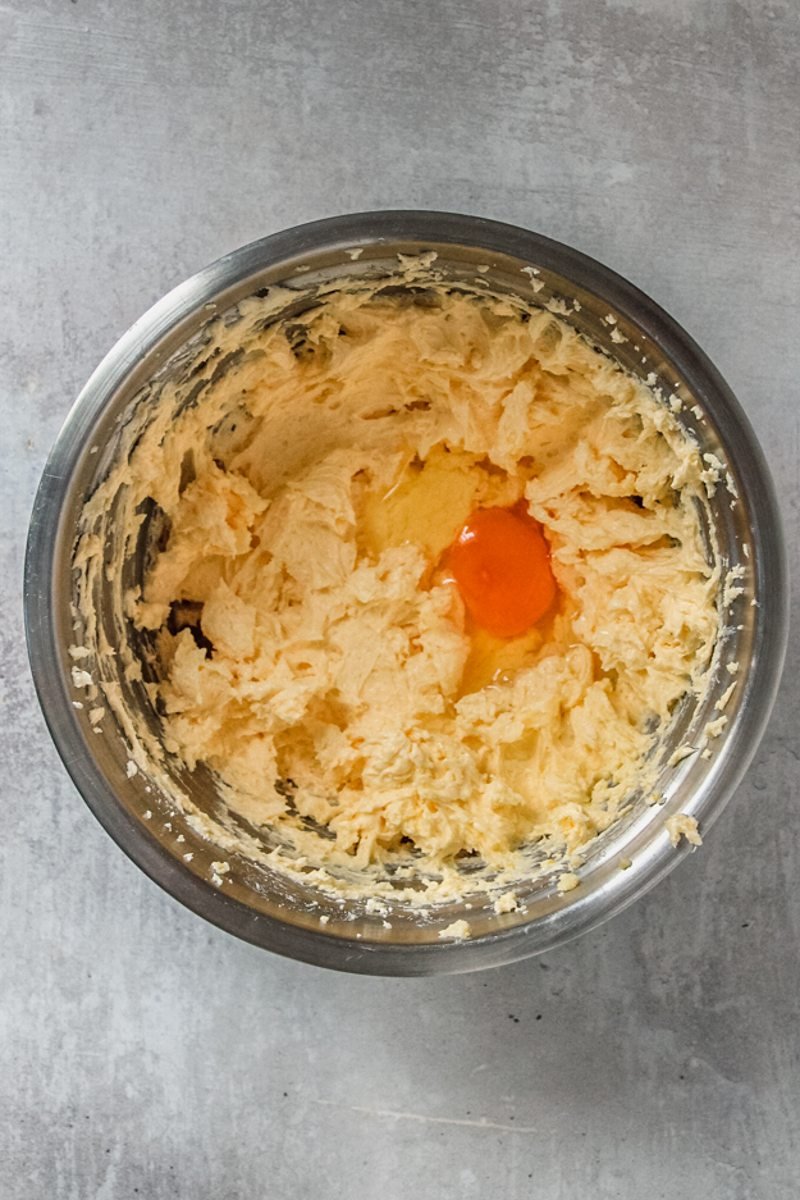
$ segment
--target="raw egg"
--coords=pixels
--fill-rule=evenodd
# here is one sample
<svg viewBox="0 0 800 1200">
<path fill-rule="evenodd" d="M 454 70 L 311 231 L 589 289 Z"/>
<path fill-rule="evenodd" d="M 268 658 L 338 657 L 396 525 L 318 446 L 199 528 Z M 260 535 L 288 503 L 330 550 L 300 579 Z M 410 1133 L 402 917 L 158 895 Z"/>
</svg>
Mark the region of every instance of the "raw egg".
<svg viewBox="0 0 800 1200">
<path fill-rule="evenodd" d="M 459 589 L 468 613 L 477 626 L 498 637 L 516 637 L 526 632 L 547 613 L 555 600 L 557 588 L 551 567 L 549 549 L 540 524 L 528 514 L 523 502 L 511 508 L 492 507 L 477 509 L 463 527 L 447 553 L 446 564 Z"/>
</svg>

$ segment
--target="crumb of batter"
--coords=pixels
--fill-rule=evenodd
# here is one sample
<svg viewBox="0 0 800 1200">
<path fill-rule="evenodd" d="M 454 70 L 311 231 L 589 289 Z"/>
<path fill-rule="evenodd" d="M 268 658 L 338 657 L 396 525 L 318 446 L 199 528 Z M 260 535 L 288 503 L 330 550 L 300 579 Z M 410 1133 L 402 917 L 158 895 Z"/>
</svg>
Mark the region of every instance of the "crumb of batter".
<svg viewBox="0 0 800 1200">
<path fill-rule="evenodd" d="M 466 920 L 459 919 L 439 931 L 438 936 L 441 939 L 453 939 L 460 940 L 468 938 L 471 933 L 470 927 Z"/>
<path fill-rule="evenodd" d="M 664 822 L 672 845 L 677 848 L 682 836 L 694 847 L 702 845 L 702 838 L 699 833 L 697 820 L 689 815 L 681 813 L 670 817 Z"/>
<path fill-rule="evenodd" d="M 707 723 L 704 728 L 704 736 L 709 740 L 718 737 L 728 722 L 728 717 L 724 714 L 714 720 Z"/>
<path fill-rule="evenodd" d="M 720 712 L 725 709 L 728 704 L 738 685 L 735 680 L 724 692 L 715 703 L 715 709 Z"/>
<path fill-rule="evenodd" d="M 577 874 L 570 872 L 563 872 L 558 876 L 557 883 L 557 890 L 562 893 L 566 893 L 573 890 L 579 886 L 580 880 Z"/>
<path fill-rule="evenodd" d="M 230 872 L 230 864 L 226 861 L 213 861 L 210 865 L 210 881 L 217 887 L 221 887 L 224 881 L 224 877 Z"/>
</svg>

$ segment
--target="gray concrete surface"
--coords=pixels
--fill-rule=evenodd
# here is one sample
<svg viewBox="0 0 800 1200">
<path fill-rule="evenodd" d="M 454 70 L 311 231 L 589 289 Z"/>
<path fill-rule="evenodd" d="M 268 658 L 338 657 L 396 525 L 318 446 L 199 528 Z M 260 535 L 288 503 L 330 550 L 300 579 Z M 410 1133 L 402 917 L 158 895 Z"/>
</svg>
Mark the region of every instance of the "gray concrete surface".
<svg viewBox="0 0 800 1200">
<path fill-rule="evenodd" d="M 2 405 L 2 879 L 0 993 L 0 1197 L 5 1200 L 320 1198 L 348 1200 L 470 1198 L 780 1200 L 800 1195 L 800 825 L 798 821 L 800 662 L 795 641 L 777 709 L 753 769 L 706 845 L 648 898 L 602 930 L 546 958 L 482 976 L 411 982 L 349 978 L 278 960 L 207 927 L 138 874 L 95 823 L 66 778 L 37 711 L 23 651 L 19 591 L 24 532 L 39 470 L 74 394 L 113 340 L 165 289 L 232 246 L 301 220 L 363 207 L 422 206 L 473 211 L 527 225 L 581 247 L 641 284 L 704 344 L 743 401 L 775 472 L 797 575 L 800 198 L 800 18 L 795 0 L 548 0 L 195 1 L 5 0 L 0 6 L 0 401 Z"/>
</svg>

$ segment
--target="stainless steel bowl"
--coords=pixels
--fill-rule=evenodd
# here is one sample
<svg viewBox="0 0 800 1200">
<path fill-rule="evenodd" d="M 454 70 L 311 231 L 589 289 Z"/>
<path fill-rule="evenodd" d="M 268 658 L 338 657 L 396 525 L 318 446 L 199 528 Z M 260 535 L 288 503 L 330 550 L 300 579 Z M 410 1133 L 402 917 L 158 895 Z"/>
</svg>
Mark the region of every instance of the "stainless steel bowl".
<svg viewBox="0 0 800 1200">
<path fill-rule="evenodd" d="M 85 801 L 116 842 L 149 876 L 193 911 L 242 938 L 293 958 L 356 972 L 407 975 L 464 971 L 502 964 L 550 949 L 605 920 L 648 890 L 680 860 L 688 846 L 672 847 L 664 822 L 672 815 L 686 812 L 706 830 L 733 793 L 757 747 L 775 696 L 788 632 L 786 572 L 778 511 L 765 461 L 738 403 L 707 357 L 671 318 L 632 285 L 588 257 L 534 233 L 474 217 L 428 212 L 380 212 L 339 217 L 281 232 L 231 253 L 176 288 L 140 319 L 106 356 L 77 399 L 50 455 L 33 508 L 25 572 L 25 607 L 29 653 L 39 698 L 56 747 Z M 169 787 L 155 787 L 146 769 L 127 777 L 127 734 L 107 721 L 97 736 L 72 684 L 69 645 L 76 639 L 72 556 L 82 505 L 114 461 L 124 423 L 139 404 L 155 404 L 161 384 L 192 369 L 209 323 L 265 288 L 280 284 L 296 292 L 299 304 L 319 283 L 341 275 L 378 274 L 396 269 L 396 255 L 436 250 L 438 266 L 455 280 L 480 276 L 491 286 L 543 303 L 568 299 L 564 318 L 640 378 L 653 372 L 667 394 L 677 389 L 686 402 L 680 417 L 705 453 L 717 455 L 730 472 L 739 499 L 720 488 L 710 504 L 722 565 L 739 569 L 741 593 L 723 612 L 729 632 L 723 658 L 741 664 L 726 726 L 708 759 L 695 752 L 677 763 L 669 748 L 697 742 L 731 680 L 722 662 L 703 701 L 682 711 L 666 748 L 658 785 L 665 803 L 648 807 L 643 798 L 591 847 L 576 890 L 560 895 L 551 876 L 516 890 L 523 906 L 516 912 L 498 914 L 489 899 L 476 898 L 467 914 L 460 903 L 443 905 L 425 922 L 405 911 L 392 912 L 391 929 L 362 903 L 335 904 L 308 886 L 277 874 L 267 865 L 199 835 L 182 812 L 181 795 L 214 816 L 214 784 L 175 765 Z M 158 720 L 143 690 L 119 679 L 127 703 L 157 730 Z M 468 914 L 473 935 L 466 941 L 442 941 L 439 930 Z M 108 586 L 94 597 L 100 618 L 109 599 Z M 223 858 L 231 867 L 222 878 L 212 865 Z"/>
</svg>

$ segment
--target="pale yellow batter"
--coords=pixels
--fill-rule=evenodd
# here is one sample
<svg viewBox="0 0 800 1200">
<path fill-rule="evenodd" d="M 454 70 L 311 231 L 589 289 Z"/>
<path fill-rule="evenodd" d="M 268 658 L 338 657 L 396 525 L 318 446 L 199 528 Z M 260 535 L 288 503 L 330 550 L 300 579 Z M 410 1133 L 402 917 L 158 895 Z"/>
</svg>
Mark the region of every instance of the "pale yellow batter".
<svg viewBox="0 0 800 1200">
<path fill-rule="evenodd" d="M 717 574 L 704 555 L 699 514 L 705 495 L 701 458 L 665 405 L 549 312 L 431 289 L 416 303 L 401 303 L 366 289 L 332 296 L 302 316 L 251 334 L 241 354 L 174 421 L 169 413 L 146 427 L 126 469 L 132 498 L 153 498 L 170 520 L 171 533 L 140 594 L 128 595 L 128 610 L 141 628 L 156 630 L 163 678 L 157 689 L 168 747 L 192 768 L 202 760 L 217 774 L 229 804 L 255 826 L 277 828 L 314 863 L 362 866 L 410 859 L 429 872 L 471 853 L 493 866 L 508 865 L 521 845 L 540 839 L 552 855 L 575 852 L 609 824 L 647 773 L 646 762 L 682 695 L 699 688 L 717 636 Z M 546 532 L 560 594 L 558 610 L 522 637 L 502 642 L 467 626 L 458 589 L 440 568 L 440 558 L 474 508 L 523 500 Z"/>
</svg>

